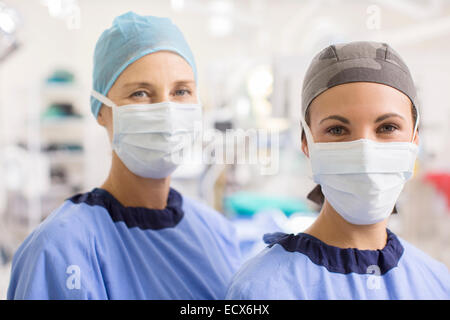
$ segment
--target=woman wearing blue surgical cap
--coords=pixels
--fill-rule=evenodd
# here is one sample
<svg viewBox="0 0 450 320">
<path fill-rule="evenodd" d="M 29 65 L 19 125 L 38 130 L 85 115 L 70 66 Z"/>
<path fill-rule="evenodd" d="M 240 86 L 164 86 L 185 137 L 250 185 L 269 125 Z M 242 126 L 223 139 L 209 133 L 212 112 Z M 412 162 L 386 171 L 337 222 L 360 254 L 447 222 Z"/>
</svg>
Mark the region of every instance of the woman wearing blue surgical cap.
<svg viewBox="0 0 450 320">
<path fill-rule="evenodd" d="M 181 32 L 169 19 L 139 15 L 129 12 L 114 19 L 112 27 L 103 32 L 96 45 L 94 60 L 93 87 L 91 102 L 92 111 L 99 124 L 106 128 L 113 148 L 111 169 L 108 178 L 102 186 L 86 193 L 73 196 L 47 218 L 24 242 L 14 256 L 8 298 L 13 299 L 222 299 L 231 276 L 240 265 L 240 255 L 232 227 L 226 219 L 217 212 L 182 195 L 170 187 L 170 176 L 177 166 L 179 155 L 193 141 L 195 123 L 201 120 L 201 109 L 197 95 L 197 77 L 193 55 Z"/>
</svg>

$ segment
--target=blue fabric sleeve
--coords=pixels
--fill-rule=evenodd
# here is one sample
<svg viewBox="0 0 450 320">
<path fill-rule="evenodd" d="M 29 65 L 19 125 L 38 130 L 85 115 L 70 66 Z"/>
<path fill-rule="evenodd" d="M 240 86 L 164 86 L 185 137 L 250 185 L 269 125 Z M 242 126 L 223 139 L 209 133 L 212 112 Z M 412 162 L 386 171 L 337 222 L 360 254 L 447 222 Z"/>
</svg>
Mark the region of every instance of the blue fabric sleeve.
<svg viewBox="0 0 450 320">
<path fill-rule="evenodd" d="M 70 228 L 69 224 L 58 221 L 42 229 L 42 225 L 29 236 L 19 248 L 13 260 L 10 283 L 7 295 L 7 299 L 107 299 L 107 293 L 104 287 L 98 261 L 95 256 L 95 242 L 93 237 L 89 237 L 79 230 L 74 230 Z"/>
<path fill-rule="evenodd" d="M 235 226 L 222 214 L 201 202 L 193 200 L 187 197 L 183 197 L 186 202 L 186 206 L 191 207 L 193 212 L 197 213 L 197 217 L 206 225 L 210 228 L 213 237 L 217 238 L 224 245 L 223 253 L 227 258 L 228 262 L 232 265 L 233 274 L 239 269 L 243 262 L 236 230 Z"/>
<path fill-rule="evenodd" d="M 291 298 L 285 295 L 285 293 L 281 287 L 280 291 L 279 285 L 283 286 L 284 275 L 281 266 L 284 263 L 276 258 L 272 253 L 270 249 L 266 248 L 256 256 L 246 261 L 233 277 L 228 287 L 225 299 L 228 300 L 248 300 L 287 299 Z M 272 256 L 267 260 L 267 255 Z"/>
<path fill-rule="evenodd" d="M 238 240 L 237 232 L 234 226 L 230 221 L 221 214 L 217 213 L 219 216 L 219 226 L 222 231 L 217 234 L 223 237 L 222 238 L 226 248 L 225 251 L 228 256 L 228 260 L 229 260 L 233 267 L 233 273 L 237 271 L 241 266 L 243 262 L 243 258 L 242 257 Z"/>
</svg>

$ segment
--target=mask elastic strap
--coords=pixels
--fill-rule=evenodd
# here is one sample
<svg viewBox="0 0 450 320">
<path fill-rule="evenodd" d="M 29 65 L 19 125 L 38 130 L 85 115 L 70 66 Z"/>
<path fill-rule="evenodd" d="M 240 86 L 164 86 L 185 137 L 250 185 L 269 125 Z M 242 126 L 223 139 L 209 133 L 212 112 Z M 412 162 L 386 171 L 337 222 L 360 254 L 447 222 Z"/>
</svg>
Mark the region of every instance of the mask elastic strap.
<svg viewBox="0 0 450 320">
<path fill-rule="evenodd" d="M 417 116 L 415 125 L 413 135 L 413 139 L 412 137 L 411 143 L 414 142 L 415 137 L 416 135 L 419 122 L 419 113 L 416 107 L 413 107 L 417 110 L 416 111 Z"/>
<path fill-rule="evenodd" d="M 94 90 L 91 90 L 91 95 L 99 101 L 106 105 L 107 106 L 112 108 L 117 106 L 114 102 L 105 96 L 101 94 Z"/>
<path fill-rule="evenodd" d="M 310 130 L 302 114 L 300 117 L 300 120 L 307 139 L 308 144 L 314 144 L 313 138 Z"/>
</svg>

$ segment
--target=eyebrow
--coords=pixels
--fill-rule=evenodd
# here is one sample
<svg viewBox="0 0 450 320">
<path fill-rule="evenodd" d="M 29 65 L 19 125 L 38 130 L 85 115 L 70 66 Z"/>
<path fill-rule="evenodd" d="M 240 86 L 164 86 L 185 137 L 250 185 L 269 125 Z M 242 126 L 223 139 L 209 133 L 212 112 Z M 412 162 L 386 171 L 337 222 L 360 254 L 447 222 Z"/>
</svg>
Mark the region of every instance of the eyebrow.
<svg viewBox="0 0 450 320">
<path fill-rule="evenodd" d="M 123 85 L 124 88 L 133 87 L 153 87 L 153 85 L 151 83 L 147 82 L 131 82 Z M 184 84 L 184 85 L 196 83 L 195 82 L 194 80 L 178 80 L 173 83 L 173 84 L 177 85 Z"/>
<path fill-rule="evenodd" d="M 397 117 L 402 119 L 405 120 L 405 118 L 399 114 L 395 113 L 388 113 L 378 117 L 375 121 L 375 123 L 380 122 L 388 118 L 393 117 Z"/>
<path fill-rule="evenodd" d="M 127 83 L 122 86 L 125 88 L 134 86 L 137 87 L 152 87 L 152 84 L 151 84 L 147 82 L 129 82 L 131 83 Z"/>
<path fill-rule="evenodd" d="M 350 122 L 347 118 L 337 115 L 331 115 L 321 120 L 319 123 L 320 124 L 325 121 L 328 120 L 332 120 L 332 119 L 340 121 L 346 124 L 350 124 Z M 388 113 L 378 117 L 375 121 L 375 123 L 377 123 L 382 121 L 388 118 L 392 117 L 396 117 L 400 118 L 404 120 L 404 117 L 399 114 L 395 113 Z"/>
<path fill-rule="evenodd" d="M 320 124 L 325 121 L 327 120 L 331 120 L 332 119 L 340 121 L 346 124 L 350 124 L 350 122 L 347 118 L 337 115 L 332 115 L 330 116 L 329 116 L 321 120 L 319 123 Z"/>
</svg>

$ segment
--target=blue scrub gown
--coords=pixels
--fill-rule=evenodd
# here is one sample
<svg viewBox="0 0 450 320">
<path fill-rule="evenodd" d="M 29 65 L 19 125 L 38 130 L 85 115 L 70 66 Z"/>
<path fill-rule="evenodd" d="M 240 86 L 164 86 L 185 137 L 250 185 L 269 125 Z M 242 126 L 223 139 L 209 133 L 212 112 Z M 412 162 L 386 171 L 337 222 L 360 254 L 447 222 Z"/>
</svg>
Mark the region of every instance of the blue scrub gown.
<svg viewBox="0 0 450 320">
<path fill-rule="evenodd" d="M 106 190 L 96 188 L 90 192 L 77 195 L 66 201 L 29 235 L 14 255 L 10 283 L 7 294 L 7 299 L 223 299 L 230 279 L 240 265 L 240 254 L 233 228 L 227 219 L 217 212 L 170 189 L 166 209 L 155 210 L 139 207 L 124 207 Z"/>
<path fill-rule="evenodd" d="M 266 235 L 265 240 L 270 245 L 253 258 L 246 262 L 234 277 L 227 293 L 226 299 L 450 299 L 450 274 L 445 265 L 434 260 L 387 229 L 388 237 L 386 246 L 381 250 L 343 249 L 327 245 L 313 236 L 303 233 L 297 235 L 280 233 Z"/>
</svg>

